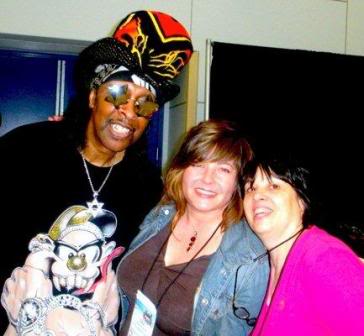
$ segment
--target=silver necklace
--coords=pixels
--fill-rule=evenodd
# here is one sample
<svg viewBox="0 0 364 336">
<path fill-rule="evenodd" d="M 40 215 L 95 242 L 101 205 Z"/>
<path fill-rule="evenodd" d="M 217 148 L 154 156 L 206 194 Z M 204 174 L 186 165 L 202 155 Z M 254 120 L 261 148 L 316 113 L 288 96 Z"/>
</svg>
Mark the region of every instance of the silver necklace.
<svg viewBox="0 0 364 336">
<path fill-rule="evenodd" d="M 98 201 L 97 197 L 98 198 L 99 194 L 104 186 L 109 177 L 114 165 L 111 166 L 106 176 L 98 189 L 96 190 L 91 179 L 89 171 L 87 165 L 86 161 L 82 153 L 80 153 L 83 161 L 83 163 L 85 170 L 89 183 L 90 186 L 93 193 L 93 200 L 90 202 L 86 202 L 89 209 L 93 215 L 94 216 L 95 216 L 100 212 L 102 211 L 102 206 L 103 208 L 104 203 Z"/>
</svg>

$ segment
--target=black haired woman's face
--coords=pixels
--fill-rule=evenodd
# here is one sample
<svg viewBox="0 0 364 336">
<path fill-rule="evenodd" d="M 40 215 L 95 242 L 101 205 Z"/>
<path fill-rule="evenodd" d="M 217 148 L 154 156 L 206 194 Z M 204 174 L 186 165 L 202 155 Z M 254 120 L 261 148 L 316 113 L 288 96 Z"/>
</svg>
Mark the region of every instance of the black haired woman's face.
<svg viewBox="0 0 364 336">
<path fill-rule="evenodd" d="M 269 238 L 273 244 L 279 243 L 283 237 L 283 239 L 296 232 L 302 225 L 302 219 L 305 208 L 304 204 L 292 186 L 284 181 L 273 175 L 269 177 L 258 168 L 253 183 L 247 183 L 244 187 L 244 211 L 246 219 L 254 232 L 260 237 L 264 239 Z"/>
</svg>

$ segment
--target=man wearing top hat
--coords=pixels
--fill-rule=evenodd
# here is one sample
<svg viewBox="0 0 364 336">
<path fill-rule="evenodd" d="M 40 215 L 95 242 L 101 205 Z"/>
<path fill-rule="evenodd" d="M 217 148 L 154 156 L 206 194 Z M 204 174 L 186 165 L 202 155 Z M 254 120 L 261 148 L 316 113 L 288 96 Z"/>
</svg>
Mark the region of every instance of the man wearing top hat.
<svg viewBox="0 0 364 336">
<path fill-rule="evenodd" d="M 2 237 L 7 240 L 7 244 L 0 244 L 2 257 L 0 273 L 1 286 L 15 267 L 24 264 L 28 243 L 36 234 L 47 231 L 61 212 L 74 205 L 84 205 L 95 215 L 103 209 L 111 210 L 116 216 L 118 224 L 113 238 L 119 245 L 128 246 L 144 217 L 159 200 L 162 189 L 160 174 L 146 159 L 143 136 L 150 120 L 159 107 L 177 95 L 180 89 L 172 81 L 188 62 L 192 52 L 192 44 L 188 33 L 182 25 L 169 15 L 154 11 L 139 11 L 128 14 L 120 23 L 112 36 L 97 41 L 81 52 L 76 68 L 77 96 L 71 102 L 61 122 L 44 122 L 19 127 L 0 138 L 1 166 L 1 225 Z M 0 329 L 5 327 L 4 316 L 0 316 Z"/>
</svg>

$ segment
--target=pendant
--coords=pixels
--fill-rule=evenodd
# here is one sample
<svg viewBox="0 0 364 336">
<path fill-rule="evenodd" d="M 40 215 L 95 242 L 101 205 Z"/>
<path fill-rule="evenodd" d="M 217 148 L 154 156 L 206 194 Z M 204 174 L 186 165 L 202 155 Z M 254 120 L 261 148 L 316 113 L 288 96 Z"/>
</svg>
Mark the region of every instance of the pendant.
<svg viewBox="0 0 364 336">
<path fill-rule="evenodd" d="M 98 202 L 97 198 L 94 194 L 94 198 L 92 202 L 86 202 L 89 210 L 92 214 L 94 218 L 95 217 L 101 212 L 103 212 L 102 206 L 103 208 L 104 203 L 100 202 Z"/>
<path fill-rule="evenodd" d="M 193 235 L 190 239 L 189 245 L 188 246 L 186 250 L 188 252 L 190 251 L 194 244 L 197 238 L 197 230 L 196 232 L 195 230 Z"/>
</svg>

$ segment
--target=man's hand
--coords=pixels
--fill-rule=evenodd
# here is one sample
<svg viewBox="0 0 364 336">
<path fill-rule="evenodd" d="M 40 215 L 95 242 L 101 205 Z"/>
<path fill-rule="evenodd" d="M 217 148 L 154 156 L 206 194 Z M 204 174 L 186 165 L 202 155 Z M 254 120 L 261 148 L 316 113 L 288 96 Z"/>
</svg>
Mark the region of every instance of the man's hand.
<svg viewBox="0 0 364 336">
<path fill-rule="evenodd" d="M 9 320 L 11 324 L 5 334 L 7 336 L 17 335 L 15 327 L 18 320 L 19 313 L 21 306 L 25 299 L 30 298 L 46 299 L 52 297 L 52 283 L 48 276 L 50 264 L 54 257 L 53 252 L 45 250 L 40 250 L 29 255 L 24 266 L 15 269 L 10 277 L 5 283 L 1 298 L 1 302 L 8 314 Z M 96 330 L 97 335 L 112 335 L 111 328 L 117 320 L 118 316 L 118 311 L 120 302 L 115 273 L 111 268 L 110 263 L 105 281 L 99 282 L 91 299 L 82 304 L 91 314 Z M 89 335 L 90 331 L 85 317 L 79 312 L 75 310 L 71 310 L 66 307 L 60 307 L 50 311 L 47 316 L 45 321 L 46 329 L 51 330 L 57 335 Z"/>
<path fill-rule="evenodd" d="M 111 265 L 110 263 L 106 279 L 106 281 L 99 283 L 96 288 L 93 296 L 91 300 L 85 303 L 96 303 L 101 308 L 103 316 L 100 317 L 102 324 L 106 327 L 112 325 L 117 321 L 120 302 L 119 294 L 117 284 L 115 272 L 111 269 Z"/>
<path fill-rule="evenodd" d="M 10 321 L 17 321 L 19 310 L 22 302 L 27 298 L 37 297 L 42 299 L 52 295 L 52 284 L 48 276 L 51 261 L 54 255 L 53 252 L 47 251 L 37 251 L 39 252 L 30 253 L 26 260 L 25 265 L 21 268 L 16 268 L 12 273 L 11 277 L 6 280 L 1 297 L 1 302 L 8 314 Z"/>
<path fill-rule="evenodd" d="M 52 295 L 52 283 L 42 270 L 36 269 L 29 266 L 23 266 L 25 267 L 15 269 L 12 273 L 11 277 L 5 282 L 1 298 L 1 303 L 6 310 L 11 324 L 8 329 L 5 335 L 16 335 L 14 326 L 18 319 L 19 310 L 20 310 L 22 302 L 27 298 L 37 297 L 40 298 L 46 298 Z"/>
<path fill-rule="evenodd" d="M 58 122 L 63 120 L 64 117 L 60 115 L 53 115 L 48 117 L 48 121 Z"/>
</svg>

